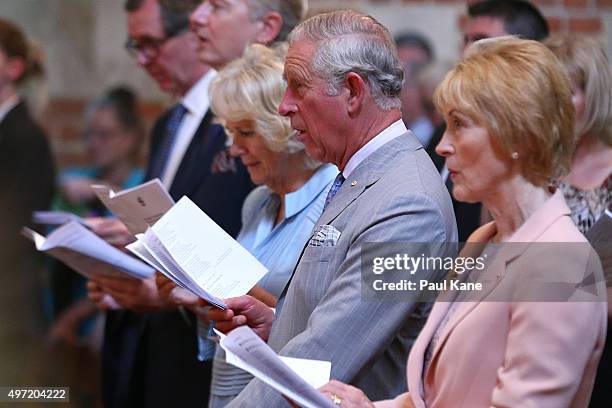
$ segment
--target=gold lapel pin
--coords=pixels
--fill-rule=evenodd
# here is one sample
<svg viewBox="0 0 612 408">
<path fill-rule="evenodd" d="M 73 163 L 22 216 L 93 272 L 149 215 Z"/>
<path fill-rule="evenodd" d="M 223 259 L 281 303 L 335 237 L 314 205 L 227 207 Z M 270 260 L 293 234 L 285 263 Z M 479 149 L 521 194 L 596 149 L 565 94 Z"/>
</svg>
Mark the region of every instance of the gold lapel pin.
<svg viewBox="0 0 612 408">
<path fill-rule="evenodd" d="M 351 182 L 351 187 L 353 187 L 357 185 L 357 181 L 355 180 Z"/>
</svg>

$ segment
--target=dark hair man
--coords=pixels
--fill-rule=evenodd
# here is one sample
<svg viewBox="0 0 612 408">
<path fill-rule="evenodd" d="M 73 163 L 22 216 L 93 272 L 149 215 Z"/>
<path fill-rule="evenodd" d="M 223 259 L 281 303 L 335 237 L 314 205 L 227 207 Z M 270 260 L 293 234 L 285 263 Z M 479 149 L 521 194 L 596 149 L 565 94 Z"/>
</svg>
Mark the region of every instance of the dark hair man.
<svg viewBox="0 0 612 408">
<path fill-rule="evenodd" d="M 514 35 L 526 39 L 541 41 L 548 36 L 549 30 L 547 22 L 538 9 L 528 1 L 520 0 L 487 0 L 471 4 L 468 8 L 468 20 L 463 42 L 467 45 L 478 40 L 506 35 Z"/>
<path fill-rule="evenodd" d="M 157 121 L 152 134 L 151 151 L 146 175 L 147 179 L 159 178 L 176 201 L 185 194 L 232 236 L 240 230 L 241 204 L 252 187 L 248 174 L 242 165 L 228 155 L 223 127 L 212 122 L 207 89 L 216 72 L 198 59 L 197 50 L 199 42 L 195 34 L 189 30 L 189 14 L 199 5 L 199 0 L 128 0 L 125 7 L 128 14 L 128 40 L 125 46 L 139 64 L 158 84 L 163 91 L 178 97 L 180 101 Z M 108 294 L 126 310 L 108 312 L 103 353 L 103 398 L 106 407 L 132 407 L 205 406 L 208 400 L 211 361 L 198 361 L 198 344 L 195 318 L 191 313 L 161 300 L 154 280 L 122 279 L 101 279 L 90 283 L 90 297 L 98 301 Z M 121 223 L 114 220 L 103 220 L 93 229 L 110 242 L 121 246 L 132 239 Z"/>
</svg>

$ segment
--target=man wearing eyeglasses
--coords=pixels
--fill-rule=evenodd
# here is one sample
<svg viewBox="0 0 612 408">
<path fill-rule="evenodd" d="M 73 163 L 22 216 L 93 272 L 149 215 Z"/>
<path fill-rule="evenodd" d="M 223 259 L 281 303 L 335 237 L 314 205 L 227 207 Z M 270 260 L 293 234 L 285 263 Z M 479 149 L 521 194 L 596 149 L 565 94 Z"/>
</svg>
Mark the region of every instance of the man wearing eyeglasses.
<svg viewBox="0 0 612 408">
<path fill-rule="evenodd" d="M 128 16 L 128 37 L 126 48 L 136 61 L 157 83 L 162 90 L 180 99 L 154 126 L 146 179 L 160 178 L 175 201 L 186 195 L 232 236 L 240 230 L 240 214 L 242 203 L 253 186 L 244 167 L 228 155 L 225 134 L 221 126 L 213 123 L 206 89 L 216 73 L 199 60 L 197 55 L 198 39 L 188 28 L 189 13 L 199 4 L 200 0 L 127 0 L 125 6 Z M 204 356 L 199 356 L 195 320 L 190 312 L 179 310 L 159 297 L 154 280 L 123 279 L 103 279 L 89 283 L 90 298 L 102 306 L 101 299 L 111 297 L 126 310 L 110 311 L 107 316 L 103 353 L 103 397 L 105 407 L 132 407 L 205 406 L 208 400 L 211 364 Z M 122 246 L 133 239 L 120 221 L 106 219 L 95 222 L 94 231 L 115 245 Z"/>
</svg>

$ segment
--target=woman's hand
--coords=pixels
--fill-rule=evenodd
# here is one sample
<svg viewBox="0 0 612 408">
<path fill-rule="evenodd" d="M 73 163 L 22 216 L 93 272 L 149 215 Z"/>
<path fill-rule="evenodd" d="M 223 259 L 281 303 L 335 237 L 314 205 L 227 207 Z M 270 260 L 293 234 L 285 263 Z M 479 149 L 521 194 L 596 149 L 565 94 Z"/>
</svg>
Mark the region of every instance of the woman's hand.
<svg viewBox="0 0 612 408">
<path fill-rule="evenodd" d="M 336 380 L 332 380 L 327 384 L 320 388 L 319 391 L 328 396 L 333 403 L 338 406 L 344 408 L 374 408 L 373 404 L 361 390 L 355 387 L 348 385 Z"/>
</svg>

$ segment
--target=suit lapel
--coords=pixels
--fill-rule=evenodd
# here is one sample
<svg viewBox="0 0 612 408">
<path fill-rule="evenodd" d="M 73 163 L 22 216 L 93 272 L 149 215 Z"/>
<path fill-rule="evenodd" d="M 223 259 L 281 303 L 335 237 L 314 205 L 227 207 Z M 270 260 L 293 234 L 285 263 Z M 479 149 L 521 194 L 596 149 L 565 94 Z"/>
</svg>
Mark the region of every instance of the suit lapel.
<svg viewBox="0 0 612 408">
<path fill-rule="evenodd" d="M 419 334 L 411 350 L 409 357 L 410 363 L 408 367 L 408 389 L 410 390 L 411 396 L 415 395 L 415 403 L 417 407 L 425 407 L 423 391 L 423 373 L 424 359 L 427 348 L 433 337 L 438 326 L 446 314 L 451 304 L 452 303 L 444 298 L 449 293 L 442 293 L 435 303 L 425 325 Z M 432 362 L 434 357 L 432 355 Z"/>
<path fill-rule="evenodd" d="M 377 182 L 394 162 L 395 157 L 403 151 L 408 150 L 416 150 L 421 147 L 416 140 L 410 133 L 406 133 L 386 143 L 374 152 L 355 168 L 355 169 L 344 182 L 334 198 L 326 208 L 316 225 L 325 225 L 330 223 L 335 219 L 370 186 Z"/>
<path fill-rule="evenodd" d="M 507 269 L 507 265 L 524 253 L 534 241 L 560 217 L 570 213 L 560 192 L 559 190 L 542 207 L 529 217 L 525 222 L 513 235 L 508 241 L 512 245 L 503 245 L 490 266 L 491 270 L 498 271 L 499 278 L 487 288 L 479 297 L 479 301 L 463 302 L 450 318 L 435 347 L 429 368 L 433 367 L 436 359 L 447 338 L 455 327 L 500 284 Z M 486 243 L 490 241 L 497 231 L 496 227 L 493 221 L 476 230 L 467 243 Z M 458 256 L 466 256 L 475 257 L 480 255 L 467 249 Z M 429 341 L 433 335 L 432 331 Z M 450 302 L 446 309 L 450 306 Z"/>
<path fill-rule="evenodd" d="M 328 206 L 323 212 L 313 229 L 313 234 L 317 226 L 329 224 L 335 219 L 370 186 L 380 179 L 387 170 L 397 155 L 401 152 L 407 150 L 416 150 L 422 147 L 412 133 L 408 132 L 390 141 L 381 147 L 359 165 L 349 176 Z M 303 255 L 312 236 L 312 233 L 303 248 L 290 277 L 279 297 L 279 300 L 285 296 Z"/>
</svg>

